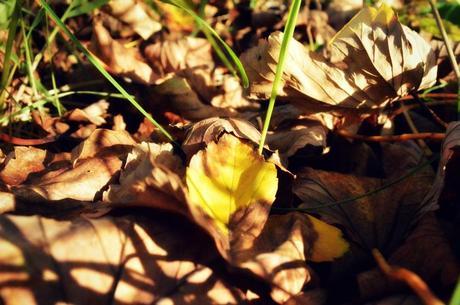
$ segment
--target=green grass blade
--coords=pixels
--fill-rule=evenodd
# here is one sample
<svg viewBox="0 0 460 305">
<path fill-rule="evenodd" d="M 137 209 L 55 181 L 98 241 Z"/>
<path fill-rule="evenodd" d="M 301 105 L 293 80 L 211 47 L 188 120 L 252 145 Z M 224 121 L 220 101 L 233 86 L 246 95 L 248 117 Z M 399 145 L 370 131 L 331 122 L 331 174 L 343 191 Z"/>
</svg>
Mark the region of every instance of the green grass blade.
<svg viewBox="0 0 460 305">
<path fill-rule="evenodd" d="M 266 115 L 259 145 L 259 153 L 262 154 L 263 149 L 268 131 L 270 122 L 274 107 L 279 85 L 280 85 L 284 69 L 284 65 L 288 48 L 289 43 L 293 36 L 297 19 L 301 4 L 302 0 L 294 0 L 291 4 L 288 17 L 286 24 L 282 42 L 281 44 L 280 53 L 276 70 L 270 98 L 268 107 Z"/>
<path fill-rule="evenodd" d="M 162 2 L 173 5 L 180 8 L 193 17 L 195 21 L 204 31 L 208 31 L 214 38 L 216 38 L 220 45 L 222 45 L 230 59 L 227 61 L 232 61 L 241 78 L 242 83 L 244 88 L 247 88 L 249 85 L 249 80 L 244 67 L 238 57 L 234 52 L 211 26 L 191 9 L 189 8 L 187 4 L 180 0 L 162 0 Z M 216 50 L 217 54 L 220 52 Z M 215 46 L 216 44 L 212 45 Z"/>
<path fill-rule="evenodd" d="M 92 65 L 114 86 L 125 98 L 161 132 L 171 141 L 174 142 L 174 138 L 146 111 L 144 109 L 114 78 L 105 70 L 99 62 L 81 43 L 70 31 L 67 27 L 56 14 L 52 8 L 43 0 L 39 0 L 41 4 L 47 13 L 50 17 L 56 24 L 71 40 L 75 45 L 87 58 Z"/>
<path fill-rule="evenodd" d="M 80 5 L 76 5 L 70 12 L 67 17 L 70 18 L 89 13 L 96 9 L 97 9 L 109 2 L 109 0 L 94 0 L 96 1 L 92 1 L 84 2 L 84 3 Z"/>
<path fill-rule="evenodd" d="M 449 305 L 460 305 L 460 278 L 458 281 L 452 297 L 449 303 Z"/>
<path fill-rule="evenodd" d="M 31 51 L 29 43 L 29 38 L 26 33 L 25 27 L 25 23 L 24 18 L 21 18 L 21 27 L 24 40 L 23 39 L 24 44 L 24 48 L 26 57 L 26 62 L 25 62 L 27 70 L 29 82 L 32 88 L 34 97 L 37 97 L 38 95 L 37 87 L 35 78 L 32 69 L 31 55 Z"/>
<path fill-rule="evenodd" d="M 4 96 L 4 91 L 8 84 L 8 79 L 11 79 L 10 75 L 11 63 L 11 59 L 13 48 L 13 46 L 17 30 L 21 7 L 22 1 L 16 0 L 13 12 L 11 17 L 11 21 L 9 25 L 7 42 L 6 42 L 4 54 L 3 69 L 0 81 L 0 110 L 3 109 L 4 100 L 5 94 Z"/>
</svg>

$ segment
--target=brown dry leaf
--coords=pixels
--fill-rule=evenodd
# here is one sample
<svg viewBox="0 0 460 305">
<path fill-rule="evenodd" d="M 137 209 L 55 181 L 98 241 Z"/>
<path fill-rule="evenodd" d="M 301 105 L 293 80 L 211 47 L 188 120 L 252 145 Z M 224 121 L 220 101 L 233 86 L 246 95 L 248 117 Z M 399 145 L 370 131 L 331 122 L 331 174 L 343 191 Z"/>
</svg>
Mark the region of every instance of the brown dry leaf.
<svg viewBox="0 0 460 305">
<path fill-rule="evenodd" d="M 33 147 L 27 147 L 15 146 L 14 151 L 8 154 L 4 162 L 0 171 L 0 180 L 5 184 L 14 186 L 23 183 L 31 173 L 39 172 L 45 169 L 47 156 L 53 155 L 44 150 Z"/>
<path fill-rule="evenodd" d="M 308 145 L 325 148 L 327 144 L 326 139 L 328 130 L 321 124 L 313 122 L 307 122 L 304 124 L 300 124 L 303 122 L 297 122 L 298 125 L 296 125 L 284 130 L 277 130 L 267 136 L 267 142 L 269 147 L 273 150 L 277 150 L 281 158 L 286 161 L 289 157 L 293 156 L 298 150 L 303 148 Z"/>
<path fill-rule="evenodd" d="M 179 157 L 174 155 L 172 144 L 166 144 L 160 145 L 153 143 L 145 143 L 145 142 L 134 147 L 132 152 L 128 156 L 126 164 L 122 170 L 119 183 L 111 185 L 108 190 L 104 194 L 103 201 L 113 205 L 128 206 L 143 206 L 174 211 L 188 216 L 188 209 L 185 203 L 186 202 L 185 187 L 182 182 L 181 177 L 183 177 L 185 170 Z"/>
<path fill-rule="evenodd" d="M 434 214 L 429 212 L 420 221 L 402 245 L 394 252 L 389 257 L 389 263 L 396 266 L 406 268 L 415 272 L 432 287 L 452 287 L 457 281 L 460 271 L 460 266 Z M 387 276 L 383 274 L 377 269 L 373 269 L 359 274 L 357 278 L 360 292 L 363 298 L 371 298 L 392 292 L 396 292 L 404 284 L 389 280 Z"/>
<path fill-rule="evenodd" d="M 283 85 L 279 92 L 280 97 L 287 99 L 303 110 L 312 111 L 339 111 L 347 113 L 366 113 L 375 111 L 390 102 L 413 91 L 430 87 L 436 80 L 436 68 L 434 55 L 429 45 L 415 32 L 399 23 L 392 9 L 383 4 L 379 9 L 365 8 L 358 14 L 336 35 L 331 43 L 331 51 L 335 59 L 341 63 L 341 67 L 328 61 L 319 54 L 311 53 L 298 41 L 293 40 L 289 47 L 283 79 Z M 249 50 L 241 56 L 250 80 L 249 96 L 253 98 L 269 98 L 280 49 L 283 33 L 276 32 L 258 46 Z"/>
<path fill-rule="evenodd" d="M 145 40 L 146 40 L 155 33 L 161 30 L 162 27 L 160 23 L 153 18 L 154 11 L 144 3 L 134 0 L 111 0 L 103 8 L 103 10 L 130 27 Z"/>
<path fill-rule="evenodd" d="M 106 155 L 108 156 L 88 158 L 81 160 L 72 167 L 70 166 L 54 171 L 52 171 L 41 177 L 31 184 L 23 185 L 13 189 L 13 193 L 22 200 L 29 202 L 44 202 L 64 200 L 89 201 L 94 201 L 107 184 L 113 179 L 113 175 L 121 169 L 122 162 L 118 156 L 114 155 Z"/>
<path fill-rule="evenodd" d="M 72 110 L 65 115 L 66 118 L 71 121 L 84 122 L 89 122 L 97 126 L 99 126 L 106 123 L 105 116 L 107 115 L 107 111 L 109 107 L 109 103 L 105 100 L 101 100 L 82 109 L 78 108 Z"/>
<path fill-rule="evenodd" d="M 198 67 L 212 66 L 214 63 L 211 52 L 211 46 L 207 39 L 192 37 L 188 36 L 177 40 L 168 40 L 155 43 L 146 47 L 144 51 L 146 59 L 150 62 L 150 64 L 158 70 L 161 75 L 165 75 L 172 72 L 176 72 L 184 69 Z"/>
<path fill-rule="evenodd" d="M 27 217 L 19 216 L 0 216 L 0 298 L 5 305 L 62 303 L 71 304 L 170 304 L 184 305 L 239 304 L 243 303 L 243 294 L 215 275 L 211 269 L 202 265 L 198 261 L 208 262 L 214 258 L 208 250 L 209 246 L 199 234 L 195 234 L 196 229 L 182 219 L 168 218 L 152 215 L 148 217 L 123 217 L 116 218 L 106 217 L 95 220 L 83 218 L 74 218 L 69 221 L 57 221 L 36 216 Z"/>
<path fill-rule="evenodd" d="M 0 215 L 9 212 L 14 211 L 16 207 L 16 201 L 14 195 L 10 193 L 0 191 Z"/>
<path fill-rule="evenodd" d="M 361 255 L 367 256 L 372 248 L 376 248 L 385 253 L 390 253 L 398 247 L 416 223 L 425 212 L 434 208 L 431 204 L 426 204 L 422 202 L 428 192 L 433 180 L 433 171 L 426 165 L 413 174 L 393 185 L 385 185 L 406 174 L 424 162 L 420 150 L 414 147 L 395 144 L 389 147 L 384 147 L 384 164 L 388 179 L 368 178 L 323 171 L 306 168 L 297 173 L 298 179 L 294 182 L 293 191 L 302 201 L 300 207 L 309 208 L 326 222 L 343 227 L 352 241 L 360 246 L 353 250 L 355 260 Z M 367 193 L 374 192 L 359 199 L 341 202 Z M 386 164 L 399 164 L 398 168 L 385 166 Z M 374 191 L 385 186 L 385 188 L 375 192 Z M 314 207 L 322 207 L 316 211 Z"/>
<path fill-rule="evenodd" d="M 424 304 L 417 296 L 413 295 L 409 295 L 399 294 L 400 295 L 396 295 L 385 297 L 381 299 L 374 301 L 365 303 L 364 305 L 424 305 Z"/>
<path fill-rule="evenodd" d="M 186 137 L 182 144 L 182 148 L 186 154 L 188 158 L 190 158 L 201 149 L 205 148 L 207 144 L 217 140 L 225 133 L 230 133 L 240 138 L 249 140 L 256 144 L 258 144 L 260 140 L 260 132 L 249 122 L 241 119 L 233 118 L 223 118 L 211 117 L 213 118 L 208 118 L 191 125 L 186 133 Z"/>
<path fill-rule="evenodd" d="M 80 160 L 97 156 L 99 154 L 108 151 L 111 153 L 128 151 L 136 143 L 129 133 L 127 131 L 121 130 L 116 131 L 107 129 L 95 129 L 89 137 L 72 150 L 72 155 L 71 160 L 72 164 L 76 164 Z"/>
<path fill-rule="evenodd" d="M 307 255 L 315 261 L 329 261 L 343 254 L 348 246 L 341 238 L 341 234 L 339 230 L 306 215 L 296 214 L 268 218 L 270 207 L 275 198 L 278 181 L 275 165 L 264 160 L 251 145 L 230 134 L 224 134 L 217 143 L 213 142 L 208 144 L 206 150 L 202 150 L 192 157 L 186 173 L 186 179 L 188 190 L 188 201 L 191 213 L 195 221 L 208 231 L 213 238 L 220 253 L 229 263 L 237 267 L 248 269 L 272 285 L 271 297 L 278 302 L 283 302 L 300 291 L 309 276 L 305 261 Z M 314 230 L 321 227 L 320 232 Z"/>
<path fill-rule="evenodd" d="M 155 74 L 151 67 L 144 61 L 137 48 L 128 48 L 119 42 L 113 39 L 108 31 L 101 22 L 94 22 L 93 37 L 89 48 L 101 61 L 109 72 L 120 76 L 127 77 L 138 83 L 146 85 L 154 84 L 158 80 L 159 76 Z"/>
<path fill-rule="evenodd" d="M 183 118 L 190 120 L 198 120 L 216 116 L 234 116 L 234 113 L 228 109 L 213 107 L 202 102 L 198 94 L 191 85 L 188 79 L 174 75 L 170 75 L 163 79 L 161 83 L 153 88 L 155 95 L 160 94 L 166 97 L 169 102 L 169 106 L 179 113 Z"/>
</svg>

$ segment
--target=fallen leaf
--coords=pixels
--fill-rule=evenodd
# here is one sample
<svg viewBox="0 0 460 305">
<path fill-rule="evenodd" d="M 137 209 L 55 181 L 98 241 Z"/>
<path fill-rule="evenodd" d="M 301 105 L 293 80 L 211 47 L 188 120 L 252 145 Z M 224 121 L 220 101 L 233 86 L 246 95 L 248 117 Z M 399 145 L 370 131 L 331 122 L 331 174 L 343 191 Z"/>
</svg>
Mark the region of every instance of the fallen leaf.
<svg viewBox="0 0 460 305">
<path fill-rule="evenodd" d="M 62 302 L 76 304 L 179 304 L 241 304 L 245 298 L 238 289 L 232 288 L 221 278 L 215 275 L 211 269 L 197 262 L 201 258 L 205 262 L 214 258 L 208 253 L 205 257 L 206 242 L 193 232 L 193 228 L 181 219 L 153 217 L 122 217 L 118 218 L 106 217 L 95 220 L 91 220 L 79 217 L 66 221 L 58 221 L 37 216 L 0 216 L 0 243 L 2 250 L 0 254 L 0 297 L 4 304 L 41 304 Z M 189 247 L 184 247 L 184 242 L 190 243 Z"/>
<path fill-rule="evenodd" d="M 303 148 L 308 145 L 325 148 L 327 144 L 326 142 L 327 130 L 324 126 L 314 122 L 308 122 L 304 125 L 300 125 L 301 121 L 296 123 L 300 124 L 284 130 L 277 130 L 267 136 L 267 142 L 269 147 L 273 150 L 277 150 L 279 153 L 281 158 L 287 163 L 287 159 L 295 154 L 298 150 Z"/>
<path fill-rule="evenodd" d="M 184 174 L 184 170 L 181 159 L 173 153 L 173 148 L 171 144 L 160 145 L 153 143 L 145 143 L 145 142 L 134 147 L 132 152 L 128 155 L 126 163 L 121 172 L 119 184 L 112 184 L 104 194 L 103 201 L 113 205 L 118 205 L 122 207 L 137 206 L 143 206 L 174 211 L 188 216 L 188 209 L 186 205 L 186 200 L 185 187 L 181 179 Z"/>
<path fill-rule="evenodd" d="M 176 72 L 184 69 L 198 67 L 205 67 L 209 65 L 213 65 L 213 61 L 211 51 L 211 46 L 208 40 L 203 38 L 197 38 L 188 36 L 177 40 L 168 40 L 160 42 L 147 46 L 144 51 L 146 58 L 152 66 L 158 70 L 161 75 Z"/>
<path fill-rule="evenodd" d="M 434 55 L 429 45 L 415 32 L 399 23 L 392 9 L 383 4 L 378 10 L 374 8 L 366 8 L 360 11 L 334 38 L 330 45 L 333 56 L 342 66 L 330 63 L 323 56 L 308 51 L 302 44 L 295 40 L 290 43 L 279 95 L 301 109 L 308 111 L 334 111 L 348 114 L 352 113 L 356 114 L 374 112 L 389 103 L 410 92 L 430 87 L 436 80 L 436 68 Z M 283 33 L 276 32 L 258 46 L 245 52 L 241 57 L 250 79 L 249 95 L 253 98 L 264 99 L 269 97 L 280 50 Z"/>
<path fill-rule="evenodd" d="M 195 123 L 189 127 L 186 133 L 186 137 L 182 144 L 182 148 L 186 154 L 188 158 L 190 158 L 201 149 L 205 148 L 207 144 L 217 140 L 225 133 L 230 133 L 239 138 L 249 140 L 256 144 L 258 144 L 260 140 L 260 133 L 257 128 L 247 121 L 235 118 L 220 118 L 214 117 L 212 118 L 208 118 Z"/>
<path fill-rule="evenodd" d="M 71 160 L 72 164 L 76 164 L 80 160 L 97 156 L 99 153 L 103 153 L 105 149 L 111 152 L 109 153 L 122 152 L 127 151 L 131 149 L 134 144 L 136 143 L 129 133 L 123 130 L 116 131 L 107 129 L 97 129 L 93 131 L 89 137 L 72 150 L 72 155 Z"/>
<path fill-rule="evenodd" d="M 0 178 L 3 183 L 14 186 L 23 183 L 31 173 L 43 171 L 46 166 L 45 162 L 46 158 L 51 155 L 47 151 L 33 147 L 26 147 L 16 146 L 13 151 L 7 155 L 0 172 Z"/>
<path fill-rule="evenodd" d="M 138 83 L 146 85 L 154 84 L 158 80 L 159 76 L 155 74 L 151 67 L 147 64 L 140 54 L 138 49 L 125 47 L 124 45 L 112 38 L 106 28 L 99 21 L 95 21 L 93 29 L 93 37 L 89 48 L 100 60 L 108 71 L 119 76 L 127 77 Z"/>
<path fill-rule="evenodd" d="M 146 40 L 155 33 L 161 30 L 162 27 L 160 23 L 152 17 L 154 13 L 146 4 L 135 0 L 110 0 L 103 8 L 103 10 L 130 27 L 145 40 Z"/>
<path fill-rule="evenodd" d="M 0 215 L 5 213 L 14 211 L 16 206 L 16 201 L 14 195 L 10 193 L 0 191 Z"/>
<path fill-rule="evenodd" d="M 310 277 L 306 264 L 306 257 L 319 261 L 329 261 L 342 255 L 349 247 L 342 238 L 339 230 L 307 215 L 295 214 L 268 217 L 270 207 L 275 198 L 278 182 L 275 165 L 264 160 L 262 156 L 258 155 L 252 146 L 229 134 L 223 134 L 217 143 L 211 141 L 205 150 L 200 151 L 192 157 L 186 173 L 190 211 L 195 221 L 208 231 L 213 238 L 220 253 L 229 263 L 237 267 L 248 269 L 272 285 L 271 297 L 278 302 L 283 302 L 299 292 Z"/>
<path fill-rule="evenodd" d="M 81 109 L 77 108 L 70 111 L 65 114 L 65 118 L 71 121 L 84 122 L 89 122 L 97 126 L 99 126 L 106 123 L 105 116 L 107 115 L 107 111 L 109 107 L 109 103 L 105 100 L 101 100 Z"/>
<path fill-rule="evenodd" d="M 57 170 L 56 173 L 52 171 L 41 177 L 41 179 L 32 184 L 26 185 L 22 185 L 13 189 L 13 193 L 22 200 L 30 202 L 46 202 L 64 200 L 71 200 L 91 202 L 95 200 L 97 196 L 109 182 L 113 179 L 113 175 L 121 169 L 122 162 L 118 156 L 110 156 L 87 158 L 80 161 L 74 166 Z"/>
<path fill-rule="evenodd" d="M 163 79 L 162 82 L 153 88 L 153 94 L 156 96 L 160 94 L 166 97 L 169 102 L 169 106 L 186 119 L 191 120 L 199 120 L 216 116 L 234 116 L 234 113 L 228 109 L 213 107 L 202 102 L 198 94 L 191 86 L 189 81 L 185 78 L 174 75 L 170 75 Z"/>
</svg>

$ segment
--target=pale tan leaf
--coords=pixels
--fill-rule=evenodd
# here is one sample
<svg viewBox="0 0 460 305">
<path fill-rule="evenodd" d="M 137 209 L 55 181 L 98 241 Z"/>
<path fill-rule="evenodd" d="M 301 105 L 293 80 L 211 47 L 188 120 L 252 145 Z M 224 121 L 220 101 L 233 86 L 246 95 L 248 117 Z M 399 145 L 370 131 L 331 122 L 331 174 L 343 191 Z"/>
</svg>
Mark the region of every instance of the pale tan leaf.
<svg viewBox="0 0 460 305">
<path fill-rule="evenodd" d="M 23 185 L 13 190 L 14 194 L 23 200 L 33 202 L 42 202 L 57 201 L 67 199 L 71 199 L 79 201 L 94 201 L 96 197 L 110 181 L 115 173 L 120 170 L 122 162 L 118 156 L 110 156 L 87 158 L 79 162 L 73 167 L 69 167 L 58 170 L 56 173 L 51 172 L 34 183 L 29 185 Z"/>
<path fill-rule="evenodd" d="M 187 130 L 185 140 L 183 141 L 182 148 L 189 158 L 201 149 L 205 148 L 207 144 L 217 140 L 225 133 L 230 133 L 236 136 L 236 137 L 249 140 L 256 144 L 258 144 L 260 140 L 260 133 L 257 128 L 247 121 L 235 118 L 220 118 L 214 117 L 205 119 L 194 124 Z"/>
<path fill-rule="evenodd" d="M 309 51 L 298 41 L 293 40 L 289 47 L 283 79 L 283 85 L 278 94 L 293 103 L 298 107 L 310 111 L 333 111 L 349 114 L 369 113 L 383 107 L 390 102 L 413 91 L 428 88 L 436 81 L 436 67 L 430 46 L 415 32 L 399 23 L 392 9 L 383 4 L 380 9 L 366 8 L 356 15 L 334 38 L 331 44 L 331 49 L 336 61 L 340 62 L 341 66 L 329 62 L 320 55 Z M 246 67 L 251 82 L 249 93 L 252 98 L 267 98 L 270 94 L 283 34 L 275 31 L 265 42 L 243 54 L 241 58 Z"/>
<path fill-rule="evenodd" d="M 40 149 L 33 147 L 26 147 L 16 146 L 13 151 L 7 155 L 0 172 L 0 178 L 3 183 L 10 185 L 18 185 L 25 181 L 30 174 L 35 172 L 39 172 L 45 169 L 45 160 L 48 154 L 45 150 Z"/>
<path fill-rule="evenodd" d="M 109 103 L 105 100 L 101 100 L 88 106 L 82 109 L 78 108 L 72 110 L 65 115 L 66 118 L 71 121 L 85 122 L 89 122 L 97 126 L 99 126 L 106 123 L 105 116 L 107 115 L 107 111 L 109 107 Z"/>
<path fill-rule="evenodd" d="M 121 172 L 119 184 L 112 184 L 104 194 L 103 198 L 104 202 L 117 205 L 124 207 L 135 206 L 141 206 L 169 210 L 188 215 L 188 209 L 185 203 L 185 187 L 182 182 L 181 178 L 184 174 L 184 170 L 181 159 L 173 153 L 173 148 L 171 144 L 160 145 L 153 143 L 145 143 L 145 142 L 134 147 L 132 152 L 129 154 L 125 165 Z"/>
<path fill-rule="evenodd" d="M 116 131 L 107 129 L 97 129 L 93 131 L 89 137 L 72 150 L 71 163 L 76 164 L 80 160 L 97 156 L 99 153 L 103 153 L 105 149 L 111 153 L 127 151 L 135 144 L 135 141 L 127 131 L 121 130 Z"/>
<path fill-rule="evenodd" d="M 155 68 L 163 75 L 189 68 L 199 67 L 203 68 L 213 64 L 213 61 L 211 53 L 211 46 L 207 39 L 192 37 L 188 36 L 177 40 L 168 40 L 160 42 L 147 46 L 144 51 L 146 58 L 154 68 Z"/>
<path fill-rule="evenodd" d="M 145 40 L 146 40 L 155 33 L 161 30 L 162 27 L 160 23 L 152 17 L 153 11 L 146 4 L 136 0 L 112 0 L 102 9 L 129 26 Z"/>
<path fill-rule="evenodd" d="M 113 39 L 110 34 L 101 22 L 95 22 L 94 25 L 93 35 L 90 47 L 90 49 L 102 62 L 105 66 L 107 70 L 114 74 L 132 79 L 134 81 L 146 85 L 153 84 L 158 80 L 159 76 L 155 74 L 152 69 L 144 60 L 137 49 L 133 48 L 128 48 L 119 42 Z"/>
<path fill-rule="evenodd" d="M 205 252 L 209 245 L 203 241 L 202 236 L 194 233 L 195 228 L 182 219 L 155 217 L 133 217 L 115 218 L 107 217 L 95 220 L 80 218 L 74 218 L 69 221 L 58 221 L 40 217 L 4 216 L 0 218 L 0 243 L 2 250 L 0 254 L 0 297 L 3 303 L 8 305 L 25 304 L 43 304 L 63 302 L 73 304 L 172 304 L 184 305 L 189 304 L 242 304 L 244 296 L 238 289 L 232 288 L 221 278 L 213 274 L 212 270 L 196 262 L 202 254 L 202 262 L 208 262 L 215 257 Z M 184 243 L 190 243 L 191 247 L 184 247 Z"/>
</svg>

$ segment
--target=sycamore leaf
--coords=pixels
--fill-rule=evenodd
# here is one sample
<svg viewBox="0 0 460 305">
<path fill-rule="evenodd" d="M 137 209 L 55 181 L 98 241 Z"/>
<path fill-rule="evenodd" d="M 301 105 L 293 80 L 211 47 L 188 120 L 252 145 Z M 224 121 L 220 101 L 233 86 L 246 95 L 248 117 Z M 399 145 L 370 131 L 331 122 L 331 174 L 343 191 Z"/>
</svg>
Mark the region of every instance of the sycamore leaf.
<svg viewBox="0 0 460 305">
<path fill-rule="evenodd" d="M 228 232 L 228 228 L 232 216 L 236 211 L 247 208 L 253 204 L 264 205 L 269 205 L 274 201 L 278 182 L 275 164 L 266 161 L 249 145 L 229 134 L 224 134 L 217 143 L 210 143 L 205 151 L 198 152 L 192 159 L 186 173 L 186 180 L 190 196 L 191 204 L 198 206 L 209 215 L 210 215 L 222 232 Z"/>
<path fill-rule="evenodd" d="M 366 8 L 362 10 L 335 36 L 330 46 L 335 63 L 330 62 L 319 54 L 307 50 L 300 42 L 293 40 L 289 47 L 283 78 L 283 85 L 279 91 L 279 96 L 293 103 L 304 111 L 339 111 L 343 113 L 368 113 L 383 107 L 388 103 L 410 92 L 430 87 L 435 82 L 437 70 L 434 55 L 429 45 L 416 33 L 400 23 L 392 9 L 385 4 L 378 9 Z M 283 34 L 275 31 L 265 42 L 243 54 L 242 59 L 251 81 L 249 95 L 253 98 L 266 98 L 270 95 Z"/>
</svg>

